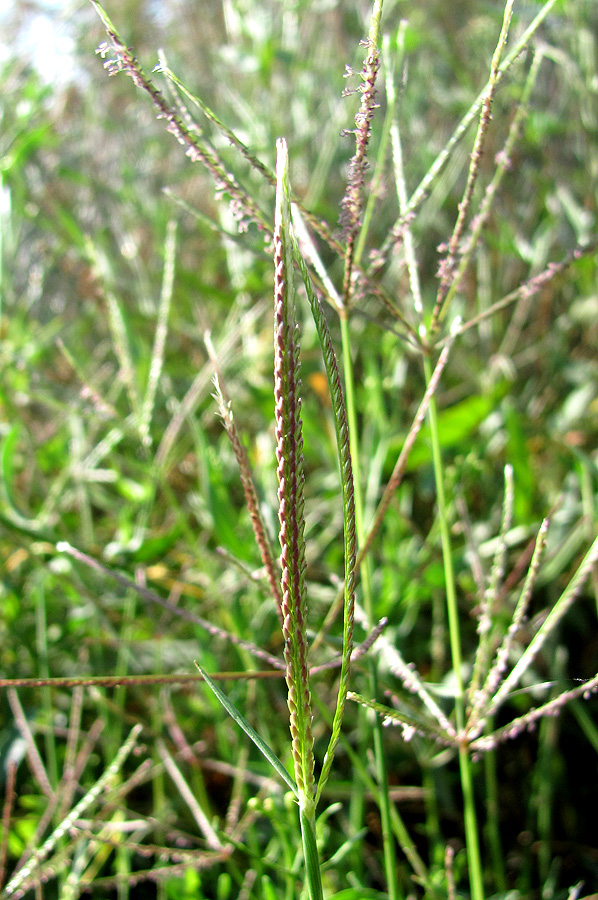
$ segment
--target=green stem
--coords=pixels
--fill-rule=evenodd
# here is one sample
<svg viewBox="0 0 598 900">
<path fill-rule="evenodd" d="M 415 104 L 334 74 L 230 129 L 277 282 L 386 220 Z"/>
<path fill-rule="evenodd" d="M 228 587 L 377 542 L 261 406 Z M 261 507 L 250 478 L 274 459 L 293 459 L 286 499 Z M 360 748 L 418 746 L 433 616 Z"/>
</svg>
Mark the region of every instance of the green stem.
<svg viewBox="0 0 598 900">
<path fill-rule="evenodd" d="M 430 431 L 431 435 L 443 558 L 451 655 L 456 684 L 455 708 L 457 731 L 460 736 L 464 735 L 465 713 L 465 691 L 462 669 L 462 657 L 457 599 L 447 506 L 444 490 L 443 470 L 436 401 L 433 395 L 429 407 Z M 464 807 L 465 835 L 468 859 L 470 887 L 472 900 L 484 900 L 483 878 L 475 801 L 473 788 L 472 765 L 466 742 L 462 739 L 459 744 L 459 767 Z M 427 384 L 429 383 L 432 372 L 431 362 L 428 356 L 424 356 L 424 370 Z"/>
<path fill-rule="evenodd" d="M 363 517 L 363 503 L 360 474 L 360 459 L 350 335 L 348 318 L 345 312 L 340 318 L 347 412 L 354 477 L 356 527 L 358 548 L 365 542 L 365 531 Z M 393 836 L 386 765 L 383 749 L 382 734 L 382 726 L 378 716 L 373 723 L 375 768 L 379 791 L 382 834 L 385 870 L 389 900 L 399 900 L 395 844 Z M 366 557 L 363 562 L 361 572 L 364 606 L 368 621 L 368 628 L 373 628 L 375 624 L 372 596 L 370 560 Z M 368 660 L 368 677 L 370 694 L 374 700 L 377 696 L 377 672 L 375 660 L 371 656 Z"/>
<path fill-rule="evenodd" d="M 308 894 L 310 900 L 323 900 L 323 892 L 322 887 L 319 856 L 316 839 L 315 807 L 313 802 L 307 807 L 300 804 L 300 821 Z"/>
<path fill-rule="evenodd" d="M 501 841 L 499 821 L 499 788 L 496 763 L 496 750 L 489 750 L 483 755 L 486 790 L 486 835 L 492 862 L 495 885 L 499 892 L 506 892 L 507 888 L 506 875 L 504 861 L 504 854 Z"/>
</svg>

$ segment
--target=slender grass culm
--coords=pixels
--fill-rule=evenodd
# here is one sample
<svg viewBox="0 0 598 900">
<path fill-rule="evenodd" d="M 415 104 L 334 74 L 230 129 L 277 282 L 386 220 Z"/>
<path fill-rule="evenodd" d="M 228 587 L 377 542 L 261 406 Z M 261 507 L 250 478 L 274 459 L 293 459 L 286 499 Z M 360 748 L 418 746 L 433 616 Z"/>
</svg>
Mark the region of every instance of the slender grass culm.
<svg viewBox="0 0 598 900">
<path fill-rule="evenodd" d="M 598 6 L 581 0 L 307 3 L 291 0 L 204 0 L 200 3 L 90 0 L 81 19 L 82 74 L 57 101 L 26 65 L 0 62 L 0 552 L 0 808 L 0 900 L 465 900 L 591 900 L 596 881 L 596 617 L 598 609 L 597 341 L 598 153 Z"/>
</svg>

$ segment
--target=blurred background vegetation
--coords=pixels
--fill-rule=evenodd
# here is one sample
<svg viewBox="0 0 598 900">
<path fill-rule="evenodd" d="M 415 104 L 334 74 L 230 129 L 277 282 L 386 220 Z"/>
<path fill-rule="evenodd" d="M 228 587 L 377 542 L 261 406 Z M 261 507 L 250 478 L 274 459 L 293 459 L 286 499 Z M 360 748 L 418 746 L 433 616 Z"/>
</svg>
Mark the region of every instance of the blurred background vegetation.
<svg viewBox="0 0 598 900">
<path fill-rule="evenodd" d="M 8 678 L 192 671 L 195 657 L 212 672 L 256 668 L 248 655 L 56 553 L 55 541 L 66 540 L 222 627 L 277 654 L 281 646 L 276 613 L 263 582 L 232 451 L 215 411 L 204 332 L 210 329 L 255 472 L 267 523 L 276 531 L 272 379 L 272 259 L 256 226 L 239 235 L 228 200 L 167 132 L 148 100 L 124 75 L 108 78 L 96 49 L 106 37 L 90 3 L 13 2 L 1 13 L 0 100 L 0 425 L 2 477 L 0 484 L 0 676 Z M 538 623 L 567 583 L 597 530 L 598 286 L 595 254 L 589 253 L 530 299 L 508 306 L 462 336 L 453 352 L 438 398 L 451 497 L 465 650 L 475 647 L 476 588 L 463 522 L 488 572 L 500 521 L 505 463 L 515 470 L 515 520 L 509 539 L 505 611 L 542 516 L 554 512 L 548 555 L 531 610 Z M 148 73 L 162 49 L 169 66 L 271 168 L 277 136 L 287 137 L 294 192 L 336 231 L 353 141 L 339 132 L 351 127 L 359 99 L 342 96 L 346 64 L 360 71 L 370 9 L 367 3 L 233 0 L 123 0 L 105 6 Z M 590 0 L 556 2 L 533 44 L 545 53 L 525 127 L 474 263 L 450 313 L 470 318 L 595 235 L 598 204 L 598 7 Z M 588 894 L 598 883 L 597 701 L 591 699 L 497 752 L 502 863 L 494 863 L 494 882 L 530 897 L 563 897 L 580 881 Z M 407 184 L 413 191 L 484 84 L 502 18 L 502 2 L 385 2 L 382 28 L 391 35 L 407 19 L 408 72 L 399 105 Z M 98 717 L 106 724 L 81 783 L 92 784 L 134 720 L 144 722 L 150 755 L 158 765 L 157 737 L 176 750 L 175 720 L 199 754 L 181 763 L 195 793 L 212 815 L 225 816 L 233 794 L 244 816 L 257 789 L 218 763 L 269 776 L 266 765 L 201 686 L 182 688 L 89 689 L 82 700 L 84 729 Z M 450 676 L 431 455 L 425 438 L 415 448 L 407 476 L 373 551 L 377 615 L 389 617 L 389 636 L 432 684 Z M 397 336 L 393 320 L 374 297 L 364 296 L 352 316 L 368 517 L 373 511 L 425 388 L 419 357 Z M 324 618 L 342 570 L 342 523 L 331 421 L 315 332 L 306 315 L 302 333 L 310 604 L 314 630 Z M 132 896 L 235 898 L 255 870 L 249 897 L 283 896 L 277 865 L 291 865 L 293 841 L 276 792 L 239 838 L 243 845 L 231 859 L 197 875 L 175 873 L 154 886 L 126 887 L 128 873 L 147 866 L 133 850 L 97 862 L 97 896 Z M 447 843 L 456 849 L 456 874 L 463 845 L 456 762 L 416 739 L 405 745 L 397 728 L 385 731 L 389 772 L 400 810 L 431 873 L 441 872 Z M 325 806 L 340 798 L 322 830 L 326 859 L 355 836 L 346 861 L 327 870 L 329 892 L 346 887 L 346 870 L 361 887 L 384 891 L 378 813 L 349 756 L 341 753 Z M 473 135 L 470 129 L 414 220 L 425 305 L 434 305 L 439 244 L 449 237 L 462 193 Z M 561 688 L 597 672 L 597 574 L 532 673 L 534 679 Z M 173 784 L 161 773 L 129 797 L 122 816 L 146 817 L 150 844 L 173 834 L 182 846 L 200 847 L 196 827 Z M 52 786 L 61 776 L 72 691 L 22 689 L 20 699 L 37 734 Z M 148 433 L 143 440 L 135 424 L 150 369 L 168 239 L 176 226 L 175 277 L 164 363 Z M 288 746 L 284 683 L 237 681 L 226 687 L 257 728 L 277 749 Z M 482 185 L 491 177 L 530 63 L 524 52 L 499 88 L 482 166 Z M 22 764 L 9 847 L 10 865 L 34 833 L 45 805 L 26 765 Z M 271 220 L 274 191 L 208 128 L 219 152 Z M 389 163 L 377 203 L 367 249 L 380 247 L 398 215 Z M 393 263 L 381 276 L 386 290 L 411 318 L 405 271 Z M 0 763 L 14 750 L 16 731 L 5 693 L 0 694 Z M 366 765 L 370 742 L 350 708 L 345 735 Z M 513 35 L 520 35 L 542 4 L 516 2 Z M 385 104 L 382 79 L 370 157 L 376 158 Z M 333 694 L 333 676 L 319 676 L 316 693 L 325 703 Z M 401 855 L 404 895 L 421 896 Z M 513 698 L 510 714 L 530 707 L 536 697 L 525 693 Z M 343 266 L 323 247 L 324 258 L 337 282 Z M 331 312 L 329 325 L 338 341 L 338 320 Z M 322 719 L 315 738 L 326 747 Z M 390 674 L 382 687 L 398 689 Z"/>
</svg>

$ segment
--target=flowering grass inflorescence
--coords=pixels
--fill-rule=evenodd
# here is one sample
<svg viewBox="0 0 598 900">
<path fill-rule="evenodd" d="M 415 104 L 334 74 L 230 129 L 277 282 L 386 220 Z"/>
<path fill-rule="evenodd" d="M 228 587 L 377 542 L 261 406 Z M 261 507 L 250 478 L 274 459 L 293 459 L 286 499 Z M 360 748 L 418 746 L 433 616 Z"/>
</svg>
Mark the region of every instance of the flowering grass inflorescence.
<svg viewBox="0 0 598 900">
<path fill-rule="evenodd" d="M 508 878 L 500 852 L 496 748 L 598 688 L 598 675 L 556 690 L 548 702 L 507 713 L 506 705 L 550 656 L 545 650 L 596 568 L 594 459 L 572 427 L 554 443 L 563 454 L 574 446 L 584 494 L 583 522 L 548 588 L 542 581 L 552 528 L 536 514 L 546 499 L 524 497 L 528 418 L 550 404 L 544 379 L 542 328 L 523 329 L 528 317 L 560 306 L 551 291 L 580 271 L 590 300 L 595 294 L 593 212 L 560 186 L 546 201 L 547 219 L 519 198 L 502 198 L 543 121 L 536 102 L 547 65 L 567 67 L 564 52 L 549 45 L 551 17 L 565 16 L 554 0 L 545 0 L 525 29 L 513 0 L 505 0 L 501 23 L 488 14 L 487 79 L 455 127 L 443 108 L 442 140 L 417 150 L 420 98 L 409 96 L 411 70 L 428 37 L 417 29 L 418 6 L 390 33 L 382 34 L 382 0 L 374 0 L 359 55 L 363 60 L 354 119 L 352 151 L 322 132 L 315 169 L 327 171 L 332 193 L 312 208 L 291 191 L 289 169 L 297 161 L 299 195 L 312 175 L 298 141 L 277 140 L 275 169 L 254 154 L 254 119 L 231 87 L 247 128 L 231 129 L 169 69 L 164 51 L 149 76 L 97 0 L 90 0 L 108 34 L 99 51 L 110 75 L 124 72 L 149 99 L 167 130 L 214 179 L 218 222 L 201 213 L 230 265 L 230 292 L 218 264 L 214 297 L 224 292 L 227 318 L 218 342 L 219 317 L 206 328 L 204 266 L 183 264 L 184 227 L 168 211 L 154 340 L 144 354 L 106 257 L 86 233 L 79 242 L 107 319 L 107 352 L 119 373 L 104 398 L 102 375 L 62 347 L 76 378 L 84 415 L 68 408 L 68 463 L 34 520 L 19 512 L 10 495 L 19 436 L 11 430 L 0 451 L 0 511 L 14 529 L 34 540 L 32 553 L 58 554 L 51 566 L 85 565 L 88 576 L 125 593 L 121 633 L 116 633 L 117 601 L 107 588 L 91 653 L 115 650 L 109 673 L 51 680 L 43 578 L 24 585 L 35 599 L 36 642 L 42 659 L 37 678 L 0 679 L 0 686 L 44 688 L 45 757 L 38 749 L 29 716 L 13 689 L 7 697 L 34 780 L 47 804 L 0 899 L 13 900 L 58 875 L 60 895 L 72 900 L 93 882 L 125 893 L 138 879 L 160 881 L 160 900 L 178 896 L 292 900 L 302 892 L 317 900 L 341 890 L 344 900 L 360 900 L 381 886 L 389 900 L 415 895 L 440 900 L 468 889 L 473 900 L 482 900 L 490 890 L 506 895 Z M 206 733 L 187 741 L 167 693 L 160 696 L 144 729 L 154 757 L 118 781 L 139 729 L 125 739 L 125 687 L 191 685 L 201 677 L 241 731 L 215 717 L 210 692 L 192 693 L 187 724 L 207 721 Z M 487 505 L 480 458 L 487 454 L 505 474 L 504 502 L 483 534 L 499 533 L 487 575 L 465 497 Z M 183 399 L 176 395 L 184 376 L 169 374 L 169 338 L 193 345 L 176 300 L 186 277 L 203 338 Z M 421 778 L 429 856 L 413 840 L 396 803 L 397 781 L 412 750 Z M 173 652 L 184 673 L 168 671 L 164 619 L 146 642 L 142 624 L 150 608 L 194 631 L 193 655 L 187 663 Z M 541 389 L 516 428 L 502 400 L 517 384 L 510 367 L 532 383 L 530 358 L 541 372 Z M 443 787 L 463 829 L 463 847 L 447 845 L 433 785 L 443 764 L 454 765 Z M 284 53 L 263 47 L 259 58 L 272 91 L 292 52 L 296 12 L 284 5 Z M 74 688 L 63 772 L 60 776 L 50 690 Z M 76 787 L 115 708 L 119 717 L 106 743 L 104 772 L 75 804 Z M 126 500 L 100 562 L 97 517 L 112 483 Z M 0 843 L 0 882 L 6 863 L 18 789 L 15 761 L 10 756 Z M 251 428 L 261 429 L 259 447 L 244 445 L 245 410 L 236 393 L 240 378 L 259 399 Z M 102 710 L 77 757 L 84 687 Z M 128 795 L 151 779 L 155 814 L 129 816 Z M 227 35 L 250 41 L 254 30 L 232 3 L 223 5 Z M 222 458 L 207 448 L 213 421 L 209 385 L 225 428 Z M 65 618 L 77 636 L 94 590 L 85 586 Z M 225 815 L 206 785 L 206 771 L 231 780 Z M 241 481 L 239 534 L 234 533 L 228 466 Z M 522 518 L 530 548 L 506 578 Z M 271 427 L 271 279 L 274 287 L 274 437 Z M 237 346 L 249 354 L 267 331 L 269 344 L 250 373 Z M 317 426 L 310 411 L 312 378 L 321 383 L 327 374 Z M 122 443 L 134 446 L 135 460 L 112 465 L 109 454 Z M 545 896 L 551 895 L 547 827 L 541 853 Z M 545 590 L 551 596 L 535 626 L 529 626 L 530 608 Z M 156 674 L 142 674 L 151 641 L 160 647 Z M 131 861 L 146 854 L 169 864 L 131 872 Z M 290 121 L 302 102 L 300 81 L 290 86 Z M 118 856 L 113 880 L 99 878 L 111 850 Z M 210 746 L 233 748 L 227 761 L 209 759 Z M 562 309 L 552 340 L 558 346 L 569 315 Z M 169 817 L 178 803 L 188 821 L 178 830 Z M 589 36 L 579 63 L 593 72 Z M 87 428 L 98 440 L 86 454 L 80 448 Z M 264 129 L 263 155 L 274 153 L 274 138 Z M 413 192 L 407 184 L 423 165 L 429 166 Z M 205 886 L 190 880 L 208 869 L 214 879 Z M 11 574 L 24 564 L 20 550 L 11 556 Z M 81 531 L 68 534 L 80 502 Z M 176 792 L 172 807 L 166 802 L 165 776 Z M 507 74 L 514 79 L 505 105 L 501 93 Z M 551 223 L 559 202 L 565 211 L 558 228 Z M 340 334 L 342 374 L 333 348 Z M 117 686 L 116 703 L 99 692 Z M 153 75 L 166 78 L 166 92 L 158 90 Z M 567 424 L 579 396 L 561 414 Z M 280 558 L 273 551 L 277 514 Z M 313 462 L 319 451 L 333 472 Z M 516 309 L 502 336 L 498 324 Z M 198 654 L 200 675 L 187 674 Z M 258 770 L 265 757 L 273 777 Z M 14 371 L 22 372 L 21 343 Z M 191 204 L 177 197 L 186 217 Z M 156 498 L 168 498 L 164 516 Z M 162 578 L 160 591 L 145 582 Z M 207 573 L 216 558 L 219 576 Z M 143 651 L 128 653 L 134 639 Z"/>
</svg>

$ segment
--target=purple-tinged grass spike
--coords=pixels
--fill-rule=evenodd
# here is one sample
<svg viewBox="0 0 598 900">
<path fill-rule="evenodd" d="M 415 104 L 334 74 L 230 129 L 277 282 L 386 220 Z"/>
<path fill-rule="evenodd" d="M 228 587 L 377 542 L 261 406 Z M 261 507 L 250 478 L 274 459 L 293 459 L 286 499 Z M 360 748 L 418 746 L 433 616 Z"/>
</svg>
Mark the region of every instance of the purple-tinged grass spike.
<svg viewBox="0 0 598 900">
<path fill-rule="evenodd" d="M 376 105 L 376 93 L 375 84 L 380 65 L 380 52 L 378 46 L 379 31 L 382 8 L 382 0 L 375 0 L 369 37 L 365 44 L 368 50 L 361 73 L 362 83 L 359 89 L 362 95 L 360 107 L 355 118 L 356 127 L 355 132 L 356 146 L 355 153 L 350 162 L 347 189 L 341 205 L 341 221 L 346 241 L 343 287 L 343 300 L 345 307 L 350 304 L 353 287 L 354 259 L 356 242 L 361 224 L 362 203 L 362 194 L 367 166 L 367 151 L 371 133 L 371 123 Z"/>
<path fill-rule="evenodd" d="M 499 729 L 487 735 L 482 736 L 472 741 L 470 747 L 475 752 L 493 750 L 500 742 L 517 737 L 526 730 L 531 731 L 542 717 L 558 715 L 567 703 L 579 698 L 588 699 L 598 691 L 598 674 L 569 691 L 565 691 L 539 707 L 534 708 L 522 716 L 518 717 Z"/>
<path fill-rule="evenodd" d="M 277 142 L 277 179 L 274 238 L 275 284 L 274 288 L 275 416 L 281 558 L 282 578 L 281 582 L 284 649 L 295 776 L 299 790 L 300 804 L 312 816 L 315 790 L 311 701 L 307 657 L 307 605 L 305 581 L 304 493 L 303 446 L 301 411 L 298 327 L 295 314 L 290 206 L 287 171 L 288 157 L 286 142 L 282 139 Z"/>
<path fill-rule="evenodd" d="M 302 276 L 321 346 L 326 370 L 334 418 L 343 500 L 344 547 L 345 570 L 344 575 L 344 615 L 342 660 L 338 695 L 331 736 L 324 760 L 317 791 L 316 803 L 329 775 L 340 732 L 348 688 L 352 652 L 355 600 L 356 533 L 354 486 L 347 415 L 338 365 L 327 323 L 321 305 L 310 278 L 307 266 L 301 255 L 297 244 L 293 239 L 293 254 Z"/>
<path fill-rule="evenodd" d="M 208 170 L 214 179 L 218 191 L 227 193 L 230 197 L 233 216 L 238 222 L 239 231 L 246 231 L 250 222 L 255 222 L 259 228 L 267 234 L 269 229 L 261 212 L 251 198 L 240 186 L 232 173 L 228 172 L 213 148 L 200 138 L 198 134 L 191 131 L 147 75 L 130 49 L 125 45 L 112 22 L 98 0 L 90 0 L 103 23 L 111 46 L 105 43 L 98 50 L 103 59 L 110 52 L 114 52 L 116 58 L 107 60 L 104 65 L 110 75 L 123 71 L 130 76 L 135 84 L 149 95 L 158 113 L 158 117 L 167 120 L 167 130 L 175 136 L 179 143 L 187 148 L 186 153 L 192 161 L 201 162 Z"/>
<path fill-rule="evenodd" d="M 466 186 L 459 208 L 458 216 L 449 242 L 446 256 L 439 268 L 440 282 L 430 328 L 432 333 L 436 330 L 441 310 L 455 275 L 455 262 L 460 241 L 464 231 L 466 218 L 470 207 L 477 179 L 487 131 L 491 118 L 491 105 L 498 84 L 500 59 L 507 39 L 512 14 L 513 0 L 507 0 L 499 40 L 492 59 L 488 90 L 482 104 L 478 129 L 473 148 L 470 157 L 470 164 Z"/>
<path fill-rule="evenodd" d="M 255 536 L 271 591 L 275 600 L 280 623 L 283 624 L 282 609 L 282 600 L 278 573 L 265 525 L 260 509 L 252 472 L 246 450 L 239 436 L 235 423 L 231 404 L 219 370 L 216 355 L 208 332 L 203 339 L 215 369 L 214 381 L 216 390 L 215 397 L 224 426 L 236 457 L 245 498 Z"/>
</svg>

